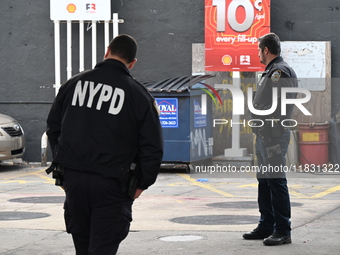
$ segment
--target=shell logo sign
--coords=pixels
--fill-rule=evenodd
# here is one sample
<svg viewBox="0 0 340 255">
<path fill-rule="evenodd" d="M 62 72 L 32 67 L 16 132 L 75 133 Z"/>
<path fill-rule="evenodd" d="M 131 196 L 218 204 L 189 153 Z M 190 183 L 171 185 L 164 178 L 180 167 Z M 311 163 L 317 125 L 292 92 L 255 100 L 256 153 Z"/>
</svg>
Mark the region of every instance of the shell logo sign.
<svg viewBox="0 0 340 255">
<path fill-rule="evenodd" d="M 205 0 L 205 70 L 210 71 L 240 71 L 251 72 L 262 71 L 264 67 L 260 62 L 258 56 L 258 38 L 270 32 L 270 0 Z"/>
<path fill-rule="evenodd" d="M 229 55 L 224 55 L 222 58 L 222 63 L 225 65 L 230 65 L 232 61 L 232 57 Z"/>
<path fill-rule="evenodd" d="M 67 11 L 70 13 L 74 13 L 75 12 L 77 8 L 76 9 L 76 5 L 75 5 L 71 3 L 72 4 L 68 4 L 67 7 Z"/>
<path fill-rule="evenodd" d="M 111 20 L 111 0 L 50 0 L 50 16 L 51 20 L 64 21 L 70 20 L 73 21 L 90 21 Z"/>
</svg>

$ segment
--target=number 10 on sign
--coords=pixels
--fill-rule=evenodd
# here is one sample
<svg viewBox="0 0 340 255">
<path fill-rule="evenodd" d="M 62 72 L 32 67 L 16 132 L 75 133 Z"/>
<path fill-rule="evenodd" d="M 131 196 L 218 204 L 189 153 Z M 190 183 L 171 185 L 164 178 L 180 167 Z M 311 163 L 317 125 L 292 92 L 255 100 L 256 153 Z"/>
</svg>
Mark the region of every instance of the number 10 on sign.
<svg viewBox="0 0 340 255">
<path fill-rule="evenodd" d="M 261 71 L 263 68 L 257 56 L 257 39 L 270 31 L 270 0 L 205 0 L 205 39 L 206 61 L 206 70 L 211 71 Z"/>
</svg>

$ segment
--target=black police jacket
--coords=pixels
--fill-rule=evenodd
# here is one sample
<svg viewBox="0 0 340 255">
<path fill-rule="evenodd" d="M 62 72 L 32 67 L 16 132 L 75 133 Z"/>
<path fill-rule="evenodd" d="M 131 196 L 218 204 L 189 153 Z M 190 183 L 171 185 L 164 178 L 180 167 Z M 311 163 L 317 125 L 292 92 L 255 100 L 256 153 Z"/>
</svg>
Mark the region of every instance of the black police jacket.
<svg viewBox="0 0 340 255">
<path fill-rule="evenodd" d="M 47 121 L 47 133 L 50 145 L 53 152 L 53 162 L 62 166 L 80 170 L 93 172 L 107 176 L 119 178 L 126 173 L 133 161 L 137 160 L 141 174 L 141 181 L 138 188 L 145 189 L 155 182 L 161 163 L 163 152 L 163 142 L 162 133 L 155 101 L 145 87 L 132 78 L 127 67 L 121 62 L 111 58 L 97 64 L 94 69 L 82 72 L 74 76 L 62 85 L 49 113 Z"/>
<path fill-rule="evenodd" d="M 297 87 L 298 85 L 297 77 L 293 69 L 284 61 L 282 57 L 279 56 L 274 59 L 267 65 L 257 86 L 257 90 L 253 99 L 253 105 L 255 109 L 260 110 L 266 110 L 271 109 L 273 100 L 273 95 L 272 91 L 275 86 L 278 90 L 277 98 L 278 100 L 277 108 L 272 114 L 261 116 L 253 114 L 252 118 L 259 119 L 266 119 L 270 118 L 279 119 L 287 119 L 291 118 L 292 113 L 294 105 L 287 105 L 285 115 L 281 114 L 281 87 Z M 287 98 L 295 98 L 297 94 L 295 93 L 287 93 Z"/>
</svg>

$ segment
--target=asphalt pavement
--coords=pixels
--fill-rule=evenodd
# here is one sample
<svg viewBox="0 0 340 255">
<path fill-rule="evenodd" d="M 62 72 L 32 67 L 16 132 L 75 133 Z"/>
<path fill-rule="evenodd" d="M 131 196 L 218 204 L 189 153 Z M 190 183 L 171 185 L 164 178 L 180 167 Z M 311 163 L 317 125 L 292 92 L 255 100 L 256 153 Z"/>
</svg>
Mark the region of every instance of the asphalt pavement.
<svg viewBox="0 0 340 255">
<path fill-rule="evenodd" d="M 133 220 L 129 235 L 121 244 L 118 254 L 149 254 L 243 254 L 296 254 L 300 255 L 309 254 L 339 254 L 340 246 L 340 173 L 327 174 L 293 173 L 288 177 L 292 206 L 292 244 L 277 246 L 264 246 L 261 240 L 243 240 L 242 234 L 256 227 L 259 215 L 256 203 L 257 183 L 253 175 L 243 178 L 233 178 L 229 176 L 199 179 L 182 171 L 163 171 L 154 185 L 135 201 L 133 208 Z M 15 164 L 13 165 L 0 165 L 0 254 L 5 255 L 61 255 L 75 254 L 71 236 L 65 232 L 64 228 L 62 203 L 65 195 L 61 189 L 53 185 L 53 180 L 43 172 L 45 168 L 37 164 Z"/>
</svg>

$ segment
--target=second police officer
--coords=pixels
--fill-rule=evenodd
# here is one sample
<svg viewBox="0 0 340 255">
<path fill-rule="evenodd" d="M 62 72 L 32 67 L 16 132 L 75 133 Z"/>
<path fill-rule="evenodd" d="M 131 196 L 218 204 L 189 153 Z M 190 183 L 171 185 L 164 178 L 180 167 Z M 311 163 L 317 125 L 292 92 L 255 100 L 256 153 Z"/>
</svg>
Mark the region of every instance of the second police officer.
<svg viewBox="0 0 340 255">
<path fill-rule="evenodd" d="M 291 118 L 294 105 L 287 105 L 285 116 L 281 112 L 281 88 L 286 87 L 298 87 L 297 77 L 294 71 L 284 60 L 280 55 L 281 53 L 280 39 L 275 33 L 269 33 L 259 39 L 258 47 L 260 62 L 266 66 L 258 85 L 253 101 L 253 107 L 257 110 L 269 110 L 277 99 L 277 108 L 273 113 L 263 116 L 253 115 L 251 119 L 259 119 L 257 126 L 253 127 L 253 131 L 256 135 L 256 154 L 258 162 L 259 170 L 257 177 L 258 181 L 258 203 L 260 214 L 260 218 L 258 226 L 254 230 L 243 235 L 243 239 L 261 239 L 265 245 L 278 245 L 291 243 L 291 208 L 286 176 L 283 170 L 286 163 L 285 159 L 290 139 L 290 130 L 282 126 L 281 122 Z M 297 93 L 288 93 L 286 98 L 295 98 Z M 277 94 L 273 94 L 273 88 L 277 88 Z M 281 169 L 281 171 L 269 171 L 274 169 Z M 263 171 L 265 166 L 268 171 Z"/>
</svg>

